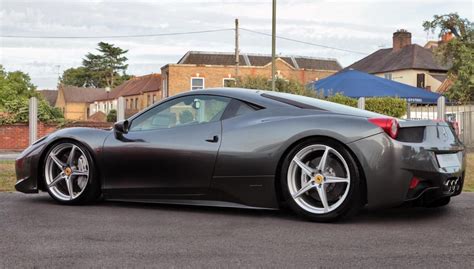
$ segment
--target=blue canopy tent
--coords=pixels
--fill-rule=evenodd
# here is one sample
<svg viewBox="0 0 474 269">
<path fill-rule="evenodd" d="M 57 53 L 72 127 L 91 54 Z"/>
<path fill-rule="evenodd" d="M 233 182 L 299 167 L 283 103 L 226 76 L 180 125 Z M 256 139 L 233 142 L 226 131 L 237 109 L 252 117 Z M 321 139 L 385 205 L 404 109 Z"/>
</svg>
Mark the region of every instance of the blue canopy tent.
<svg viewBox="0 0 474 269">
<path fill-rule="evenodd" d="M 339 93 L 353 98 L 366 97 L 397 97 L 406 99 L 408 103 L 431 104 L 436 104 L 437 100 L 441 95 L 419 88 L 411 86 L 358 71 L 349 69 L 338 73 L 310 84 L 310 87 L 315 90 L 322 91 L 325 97 L 332 94 Z"/>
</svg>

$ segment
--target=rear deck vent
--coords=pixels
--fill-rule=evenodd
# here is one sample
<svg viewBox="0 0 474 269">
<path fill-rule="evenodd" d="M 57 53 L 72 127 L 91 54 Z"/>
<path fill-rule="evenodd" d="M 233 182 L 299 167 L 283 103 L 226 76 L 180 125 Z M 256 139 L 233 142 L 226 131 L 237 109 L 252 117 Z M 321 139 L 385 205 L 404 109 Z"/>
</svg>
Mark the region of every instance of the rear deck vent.
<svg viewBox="0 0 474 269">
<path fill-rule="evenodd" d="M 423 142 L 425 130 L 425 127 L 407 127 L 405 128 L 400 128 L 398 134 L 397 140 L 402 142 L 419 143 Z"/>
</svg>

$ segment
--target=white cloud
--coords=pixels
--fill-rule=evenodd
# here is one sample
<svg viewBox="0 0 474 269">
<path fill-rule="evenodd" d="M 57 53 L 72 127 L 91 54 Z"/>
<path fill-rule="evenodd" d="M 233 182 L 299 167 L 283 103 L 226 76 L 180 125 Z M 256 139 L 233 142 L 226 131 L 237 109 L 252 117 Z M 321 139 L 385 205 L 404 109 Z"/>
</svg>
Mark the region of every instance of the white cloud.
<svg viewBox="0 0 474 269">
<path fill-rule="evenodd" d="M 233 27 L 235 17 L 239 17 L 241 27 L 268 33 L 271 29 L 271 1 L 266 0 L 200 1 L 185 0 L 135 1 L 129 0 L 105 1 L 18 1 L 0 0 L 0 35 L 59 36 L 101 36 L 180 32 Z M 278 0 L 277 22 L 277 34 L 299 40 L 357 51 L 373 52 L 381 46 L 391 47 L 391 32 L 402 27 L 412 32 L 414 42 L 422 44 L 434 36 L 426 35 L 421 26 L 422 21 L 430 18 L 435 14 L 459 12 L 461 16 L 472 19 L 472 1 L 429 1 L 425 0 L 379 1 L 370 0 L 358 1 L 347 0 L 317 1 Z M 19 69 L 29 73 L 34 81 L 40 88 L 56 86 L 58 67 L 61 71 L 81 64 L 81 58 L 88 52 L 94 50 L 100 39 L 24 39 L 2 38 L 0 42 L 0 62 L 9 70 Z M 129 73 L 138 75 L 160 71 L 160 67 L 168 63 L 177 61 L 188 50 L 233 51 L 234 43 L 233 31 L 180 36 L 108 39 L 104 40 L 129 50 Z M 344 65 L 348 65 L 362 57 L 362 55 L 300 44 L 278 39 L 276 48 L 279 53 L 335 58 Z M 270 37 L 241 31 L 241 50 L 245 52 L 270 53 Z"/>
</svg>

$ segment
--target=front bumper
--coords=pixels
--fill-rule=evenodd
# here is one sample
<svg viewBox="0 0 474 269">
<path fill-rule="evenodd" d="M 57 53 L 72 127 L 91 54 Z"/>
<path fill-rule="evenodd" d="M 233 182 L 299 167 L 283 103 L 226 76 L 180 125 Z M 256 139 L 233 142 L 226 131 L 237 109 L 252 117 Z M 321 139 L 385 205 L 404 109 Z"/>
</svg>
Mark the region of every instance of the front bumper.
<svg viewBox="0 0 474 269">
<path fill-rule="evenodd" d="M 43 147 L 41 144 L 37 144 L 31 146 L 23 151 L 20 155 L 15 162 L 15 169 L 16 173 L 17 181 L 15 185 L 15 189 L 20 192 L 27 193 L 37 193 L 41 188 L 40 183 L 39 185 L 40 179 L 38 178 L 39 174 L 40 157 Z"/>
<path fill-rule="evenodd" d="M 366 181 L 367 199 L 367 207 L 372 208 L 395 206 L 411 201 L 422 200 L 427 203 L 445 197 L 454 196 L 461 193 L 464 181 L 464 173 L 466 164 L 464 147 L 458 143 L 441 143 L 437 141 L 429 140 L 419 143 L 407 143 L 394 140 L 382 133 L 348 144 L 361 164 Z M 435 157 L 440 153 L 457 153 L 461 156 L 462 160 L 460 167 L 440 168 Z M 410 183 L 415 176 L 420 182 L 414 189 L 410 188 Z M 452 182 L 457 180 L 453 189 Z"/>
</svg>

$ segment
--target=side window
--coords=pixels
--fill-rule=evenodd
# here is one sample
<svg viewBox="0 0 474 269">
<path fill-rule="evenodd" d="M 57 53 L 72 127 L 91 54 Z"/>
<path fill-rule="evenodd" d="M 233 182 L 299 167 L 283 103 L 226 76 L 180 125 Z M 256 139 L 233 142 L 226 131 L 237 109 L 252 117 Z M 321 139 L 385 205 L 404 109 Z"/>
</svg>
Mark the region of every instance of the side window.
<svg viewBox="0 0 474 269">
<path fill-rule="evenodd" d="M 229 106 L 224 116 L 224 118 L 230 118 L 239 116 L 254 112 L 255 111 L 260 109 L 262 108 L 239 100 L 234 99 Z"/>
<path fill-rule="evenodd" d="M 175 99 L 160 105 L 146 112 L 135 119 L 131 123 L 130 131 L 135 131 L 161 129 L 172 128 L 183 126 L 201 124 L 220 120 L 227 106 L 230 102 L 229 98 L 214 96 L 197 95 L 193 96 L 186 96 Z"/>
<path fill-rule="evenodd" d="M 252 107 L 246 103 L 239 101 L 238 100 L 239 104 L 238 107 L 236 111 L 235 116 L 237 116 L 247 114 L 255 111 L 256 109 L 253 107 Z"/>
</svg>

